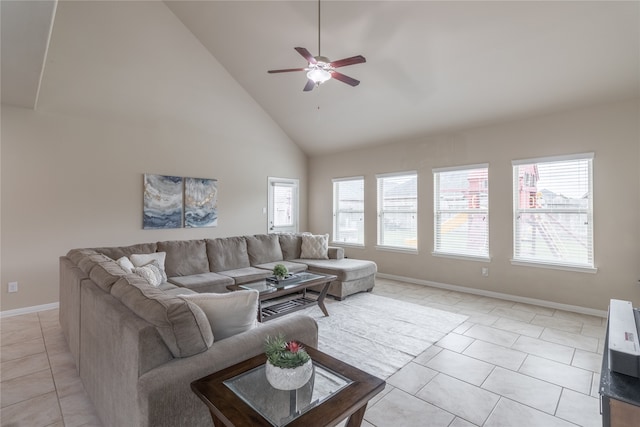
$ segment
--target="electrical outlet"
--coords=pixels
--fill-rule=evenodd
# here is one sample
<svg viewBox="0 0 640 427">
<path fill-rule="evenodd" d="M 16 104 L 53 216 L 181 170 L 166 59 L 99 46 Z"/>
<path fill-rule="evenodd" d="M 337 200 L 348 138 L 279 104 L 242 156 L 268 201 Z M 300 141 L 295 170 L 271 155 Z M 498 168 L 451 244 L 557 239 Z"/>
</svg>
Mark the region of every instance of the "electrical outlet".
<svg viewBox="0 0 640 427">
<path fill-rule="evenodd" d="M 8 285 L 8 291 L 9 293 L 18 292 L 18 282 L 9 282 Z"/>
<path fill-rule="evenodd" d="M 488 277 L 489 273 L 489 271 L 488 267 L 482 267 L 482 271 L 481 269 L 482 275 L 484 277 Z"/>
</svg>

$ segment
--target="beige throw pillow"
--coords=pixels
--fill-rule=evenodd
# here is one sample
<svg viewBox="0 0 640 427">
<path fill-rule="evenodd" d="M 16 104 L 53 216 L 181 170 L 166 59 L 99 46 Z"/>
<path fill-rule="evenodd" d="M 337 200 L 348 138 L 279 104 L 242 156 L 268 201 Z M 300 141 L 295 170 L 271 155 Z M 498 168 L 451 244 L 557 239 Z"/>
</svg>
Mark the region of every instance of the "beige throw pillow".
<svg viewBox="0 0 640 427">
<path fill-rule="evenodd" d="M 302 234 L 301 254 L 300 259 L 328 259 L 328 240 L 329 236 L 328 234 L 322 235 L 312 235 Z"/>
<path fill-rule="evenodd" d="M 156 253 L 140 254 L 134 254 L 130 255 L 130 259 L 135 267 L 142 267 L 149 264 L 154 261 L 156 262 L 159 269 L 162 275 L 162 282 L 166 282 L 167 278 L 165 270 L 165 266 L 166 252 L 154 252 Z"/>
<path fill-rule="evenodd" d="M 127 273 L 133 273 L 134 268 L 135 270 L 135 265 L 125 256 L 123 256 L 116 261 L 121 268 Z"/>
<path fill-rule="evenodd" d="M 208 293 L 180 295 L 181 298 L 194 303 L 200 307 L 208 318 L 213 334 L 214 342 L 249 330 L 256 327 L 257 323 L 259 292 L 255 290 L 244 290 L 227 293 Z"/>
<path fill-rule="evenodd" d="M 166 278 L 161 271 L 156 261 L 153 261 L 141 267 L 135 267 L 132 272 L 144 278 L 151 286 L 158 287 L 162 283 L 166 281 Z"/>
</svg>

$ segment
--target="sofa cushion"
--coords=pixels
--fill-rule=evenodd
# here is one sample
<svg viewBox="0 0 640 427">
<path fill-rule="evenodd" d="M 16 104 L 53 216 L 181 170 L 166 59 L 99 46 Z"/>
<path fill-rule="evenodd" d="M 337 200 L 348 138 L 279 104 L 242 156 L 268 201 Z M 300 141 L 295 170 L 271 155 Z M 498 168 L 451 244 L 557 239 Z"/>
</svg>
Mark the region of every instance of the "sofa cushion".
<svg viewBox="0 0 640 427">
<path fill-rule="evenodd" d="M 90 279 L 98 285 L 102 289 L 107 292 L 109 292 L 113 284 L 123 276 L 129 273 L 122 269 L 120 265 L 113 261 L 97 263 L 91 270 L 89 274 Z"/>
<path fill-rule="evenodd" d="M 328 254 L 328 240 L 329 236 L 328 234 L 322 235 L 310 235 L 304 234 L 302 237 L 301 252 L 300 259 L 329 259 Z"/>
<path fill-rule="evenodd" d="M 249 257 L 247 251 L 247 245 L 244 237 L 231 237 L 227 238 L 206 239 L 207 254 L 209 263 L 209 268 L 211 272 L 217 272 L 242 268 L 250 266 Z"/>
<path fill-rule="evenodd" d="M 124 276 L 114 283 L 111 289 L 111 294 L 137 315 L 156 327 L 160 335 L 174 357 L 188 357 L 202 352 L 208 349 L 213 343 L 213 336 L 210 325 L 205 314 L 198 306 L 179 297 L 170 295 L 159 289 L 148 284 L 144 279 L 137 275 L 133 274 Z"/>
<path fill-rule="evenodd" d="M 254 290 L 232 292 L 223 294 L 200 294 L 182 295 L 183 298 L 196 304 L 203 310 L 207 317 L 213 333 L 214 341 L 218 341 L 249 330 L 256 327 L 257 323 L 259 292 Z"/>
<path fill-rule="evenodd" d="M 233 279 L 236 284 L 242 284 L 246 283 L 265 279 L 267 277 L 271 276 L 271 271 L 266 270 L 254 267 L 246 267 L 246 268 L 224 271 L 219 272 L 219 274 L 227 276 Z"/>
<path fill-rule="evenodd" d="M 89 255 L 94 255 L 98 254 L 98 252 L 92 249 L 73 249 L 68 252 L 66 256 L 76 265 L 78 265 L 80 261 L 84 258 Z"/>
<path fill-rule="evenodd" d="M 246 236 L 247 248 L 250 264 L 253 266 L 270 262 L 283 260 L 283 256 L 279 241 L 278 234 L 261 234 L 263 235 Z"/>
<path fill-rule="evenodd" d="M 170 277 L 168 281 L 180 287 L 187 288 L 197 292 L 228 292 L 226 288 L 227 285 L 231 285 L 235 283 L 232 278 L 216 273 L 209 272 L 195 275 L 186 276 Z"/>
<path fill-rule="evenodd" d="M 276 261 L 274 262 L 256 265 L 255 267 L 262 269 L 268 270 L 268 271 L 272 272 L 274 267 L 279 264 L 281 264 L 285 266 L 289 272 L 294 273 L 301 272 L 307 270 L 307 265 L 305 264 L 288 261 Z"/>
<path fill-rule="evenodd" d="M 134 254 L 138 254 L 151 253 L 156 252 L 157 243 L 146 243 L 136 244 L 128 246 L 118 247 L 111 247 L 95 248 L 95 250 L 115 260 L 116 260 L 124 256 L 130 257 L 130 255 Z"/>
<path fill-rule="evenodd" d="M 204 240 L 184 240 L 180 241 L 170 241 L 158 242 L 157 247 L 159 252 L 162 251 L 167 253 L 164 265 L 164 269 L 169 277 L 194 275 L 209 272 L 209 262 L 207 256 L 206 244 Z"/>
<path fill-rule="evenodd" d="M 339 281 L 349 281 L 364 278 L 375 274 L 377 270 L 377 265 L 371 261 L 346 258 L 338 260 L 317 260 L 301 259 L 296 262 L 305 262 L 308 266 L 310 271 L 326 274 L 332 274 L 336 275 Z"/>
<path fill-rule="evenodd" d="M 286 260 L 296 259 L 300 258 L 301 250 L 302 238 L 300 234 L 283 233 L 278 235 L 278 237 L 281 248 L 283 259 Z"/>
<path fill-rule="evenodd" d="M 91 255 L 87 255 L 79 261 L 78 266 L 84 273 L 88 275 L 95 265 L 106 262 L 113 262 L 112 259 L 102 254 L 95 254 Z"/>
</svg>

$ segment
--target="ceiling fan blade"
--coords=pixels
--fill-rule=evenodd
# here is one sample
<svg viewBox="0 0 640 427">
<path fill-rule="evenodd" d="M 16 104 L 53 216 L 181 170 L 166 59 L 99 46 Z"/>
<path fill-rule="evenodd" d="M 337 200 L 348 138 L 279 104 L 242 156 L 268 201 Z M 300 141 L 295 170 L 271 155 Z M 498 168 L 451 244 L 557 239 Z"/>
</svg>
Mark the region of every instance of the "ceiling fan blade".
<svg viewBox="0 0 640 427">
<path fill-rule="evenodd" d="M 338 80 L 355 87 L 356 86 L 360 84 L 360 81 L 357 80 L 345 75 L 335 71 L 332 71 L 331 74 L 334 79 Z"/>
<path fill-rule="evenodd" d="M 351 57 L 331 62 L 330 65 L 335 68 L 362 63 L 366 62 L 366 58 L 361 55 Z"/>
<path fill-rule="evenodd" d="M 268 73 L 277 73 L 290 72 L 301 71 L 305 71 L 305 68 L 294 68 L 290 69 L 284 69 L 272 70 L 268 70 Z"/>
<path fill-rule="evenodd" d="M 315 64 L 318 62 L 315 58 L 306 48 L 302 47 L 295 47 L 294 49 L 301 55 L 311 64 Z"/>
<path fill-rule="evenodd" d="M 306 84 L 303 90 L 304 91 L 312 91 L 315 86 L 315 82 L 309 79 Z"/>
</svg>

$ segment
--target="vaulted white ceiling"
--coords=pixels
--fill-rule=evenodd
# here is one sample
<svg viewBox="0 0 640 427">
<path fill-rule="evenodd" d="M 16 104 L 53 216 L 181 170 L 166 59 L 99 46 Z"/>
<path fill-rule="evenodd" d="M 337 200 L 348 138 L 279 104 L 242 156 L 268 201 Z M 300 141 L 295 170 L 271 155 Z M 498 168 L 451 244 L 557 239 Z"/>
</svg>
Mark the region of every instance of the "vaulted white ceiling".
<svg viewBox="0 0 640 427">
<path fill-rule="evenodd" d="M 393 142 L 593 104 L 640 96 L 640 1 L 495 1 L 352 1 L 334 0 L 321 3 L 321 54 L 333 60 L 360 54 L 367 58 L 367 63 L 341 68 L 342 72 L 362 82 L 355 88 L 337 81 L 329 81 L 311 92 L 301 91 L 307 81 L 304 73 L 267 74 L 268 69 L 305 67 L 306 63 L 293 47 L 304 46 L 314 55 L 318 54 L 318 5 L 316 1 L 164 1 L 170 9 L 255 100 L 306 153 L 313 155 Z M 7 102 L 5 95 L 5 5 L 3 0 L 3 65 L 3 103 Z M 26 43 L 14 37 L 12 43 Z"/>
</svg>

